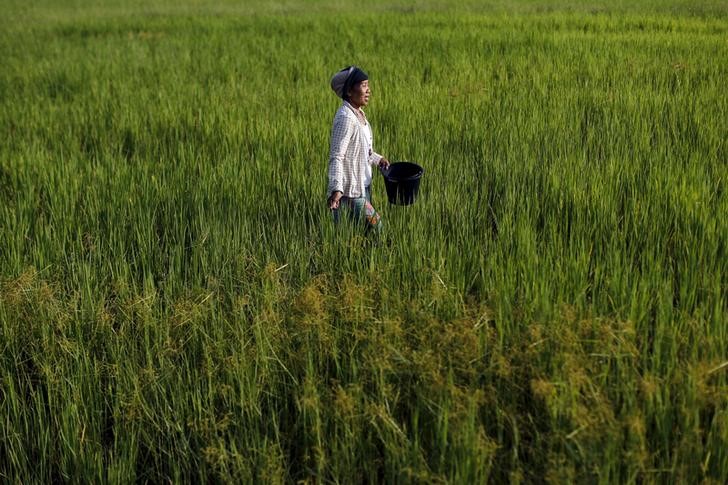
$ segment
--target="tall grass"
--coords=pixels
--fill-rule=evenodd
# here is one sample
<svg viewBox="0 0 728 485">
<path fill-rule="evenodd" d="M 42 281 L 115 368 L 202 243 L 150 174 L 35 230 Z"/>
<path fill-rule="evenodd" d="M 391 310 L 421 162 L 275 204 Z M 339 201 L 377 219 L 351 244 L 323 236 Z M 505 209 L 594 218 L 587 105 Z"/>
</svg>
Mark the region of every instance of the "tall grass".
<svg viewBox="0 0 728 485">
<path fill-rule="evenodd" d="M 0 478 L 26 482 L 68 481 L 403 482 L 725 482 L 728 477 L 728 368 L 726 216 L 728 13 L 722 3 L 618 3 L 609 8 L 561 2 L 417 3 L 376 2 L 364 13 L 338 1 L 265 4 L 42 2 L 30 7 L 6 1 L 0 34 L 0 249 Z M 330 122 L 339 103 L 327 87 L 330 74 L 353 62 L 370 73 L 374 97 L 368 110 L 378 149 L 392 160 L 415 160 L 426 168 L 419 200 L 411 207 L 387 206 L 382 181 L 375 180 L 374 199 L 386 226 L 379 242 L 333 226 L 324 202 Z"/>
</svg>

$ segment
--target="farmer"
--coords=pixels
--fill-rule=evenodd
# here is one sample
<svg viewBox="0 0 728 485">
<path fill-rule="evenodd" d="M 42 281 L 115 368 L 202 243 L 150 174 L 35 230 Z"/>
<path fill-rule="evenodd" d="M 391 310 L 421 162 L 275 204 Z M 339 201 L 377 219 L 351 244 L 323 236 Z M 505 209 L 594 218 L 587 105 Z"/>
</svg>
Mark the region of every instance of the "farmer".
<svg viewBox="0 0 728 485">
<path fill-rule="evenodd" d="M 367 233 L 371 228 L 378 232 L 381 227 L 380 217 L 371 203 L 372 166 L 377 165 L 384 169 L 389 168 L 389 161 L 373 150 L 373 132 L 361 107 L 367 106 L 371 93 L 367 74 L 356 66 L 350 66 L 336 73 L 331 80 L 331 88 L 343 101 L 333 120 L 328 171 L 328 206 L 333 212 L 334 221 L 338 223 L 340 210 L 344 210 L 348 216 L 357 221 L 363 220 Z"/>
</svg>

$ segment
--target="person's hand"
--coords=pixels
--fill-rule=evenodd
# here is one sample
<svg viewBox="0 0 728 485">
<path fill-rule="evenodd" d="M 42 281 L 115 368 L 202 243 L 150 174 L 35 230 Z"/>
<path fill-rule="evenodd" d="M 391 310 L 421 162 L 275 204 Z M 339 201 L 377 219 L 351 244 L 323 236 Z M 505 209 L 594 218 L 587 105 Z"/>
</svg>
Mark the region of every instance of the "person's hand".
<svg viewBox="0 0 728 485">
<path fill-rule="evenodd" d="M 380 168 L 385 170 L 389 168 L 390 164 L 390 163 L 386 158 L 382 157 L 379 162 L 378 164 Z"/>
<path fill-rule="evenodd" d="M 342 195 L 342 192 L 338 191 L 334 191 L 328 199 L 328 203 L 329 209 L 338 209 Z"/>
</svg>

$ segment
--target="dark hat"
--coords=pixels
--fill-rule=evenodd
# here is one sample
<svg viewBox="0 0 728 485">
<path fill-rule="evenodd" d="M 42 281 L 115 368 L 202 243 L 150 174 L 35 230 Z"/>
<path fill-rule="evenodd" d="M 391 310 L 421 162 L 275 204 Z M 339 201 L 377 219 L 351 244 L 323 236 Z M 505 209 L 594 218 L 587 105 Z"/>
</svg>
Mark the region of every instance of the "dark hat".
<svg viewBox="0 0 728 485">
<path fill-rule="evenodd" d="M 355 66 L 349 66 L 336 73 L 331 80 L 331 88 L 339 98 L 346 99 L 349 89 L 358 83 L 368 79 L 368 75 L 361 69 Z"/>
</svg>

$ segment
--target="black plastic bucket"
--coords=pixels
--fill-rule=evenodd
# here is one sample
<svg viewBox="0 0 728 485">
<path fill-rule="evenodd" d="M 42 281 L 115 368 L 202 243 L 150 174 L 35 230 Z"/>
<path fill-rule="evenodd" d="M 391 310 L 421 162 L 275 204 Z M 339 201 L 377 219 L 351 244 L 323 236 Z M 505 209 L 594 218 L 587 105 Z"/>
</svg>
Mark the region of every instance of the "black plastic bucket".
<svg viewBox="0 0 728 485">
<path fill-rule="evenodd" d="M 408 162 L 397 162 L 391 164 L 387 170 L 382 170 L 382 174 L 384 178 L 389 204 L 408 205 L 414 203 L 418 193 L 421 178 L 425 170 L 416 163 Z"/>
</svg>

